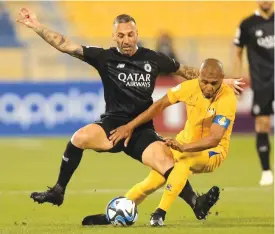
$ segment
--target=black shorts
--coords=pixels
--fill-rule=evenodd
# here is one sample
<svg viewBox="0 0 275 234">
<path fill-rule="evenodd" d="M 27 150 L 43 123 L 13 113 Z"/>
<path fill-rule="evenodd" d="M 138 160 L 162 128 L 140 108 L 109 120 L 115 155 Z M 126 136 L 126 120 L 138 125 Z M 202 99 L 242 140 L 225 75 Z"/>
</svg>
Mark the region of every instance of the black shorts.
<svg viewBox="0 0 275 234">
<path fill-rule="evenodd" d="M 252 116 L 268 116 L 274 114 L 274 106 L 273 108 L 274 102 L 274 91 L 273 87 L 270 87 L 270 88 L 262 90 L 254 90 L 254 95 L 253 99 L 252 112 L 251 110 Z"/>
<path fill-rule="evenodd" d="M 131 157 L 141 162 L 142 162 L 142 154 L 145 149 L 152 143 L 156 141 L 163 141 L 162 137 L 160 136 L 156 133 L 152 122 L 149 122 L 135 129 L 129 142 L 127 146 L 128 147 L 124 147 L 124 139 L 122 140 L 116 145 L 111 149 L 107 151 L 99 151 L 102 152 L 108 152 L 115 153 L 123 151 L 124 152 Z M 110 136 L 110 132 L 114 129 L 118 127 L 126 124 L 131 121 L 131 119 L 118 117 L 108 116 L 104 116 L 101 120 L 93 122 L 101 126 L 104 130 L 108 138 Z"/>
</svg>

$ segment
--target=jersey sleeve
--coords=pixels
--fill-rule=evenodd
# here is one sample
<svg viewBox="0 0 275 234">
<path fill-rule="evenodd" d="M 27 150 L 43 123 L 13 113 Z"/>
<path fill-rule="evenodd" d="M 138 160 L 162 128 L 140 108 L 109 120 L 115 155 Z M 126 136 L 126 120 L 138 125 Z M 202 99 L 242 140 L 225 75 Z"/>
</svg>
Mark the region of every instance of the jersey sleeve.
<svg viewBox="0 0 275 234">
<path fill-rule="evenodd" d="M 242 48 L 243 47 L 248 43 L 248 34 L 246 26 L 244 22 L 242 22 L 238 28 L 237 28 L 234 40 L 233 41 L 235 45 Z"/>
<path fill-rule="evenodd" d="M 216 110 L 216 114 L 213 120 L 213 123 L 219 124 L 221 126 L 227 129 L 231 123 L 232 124 L 234 123 L 237 105 L 237 100 L 235 94 L 232 93 L 225 97 L 221 98 L 219 102 Z"/>
<path fill-rule="evenodd" d="M 104 49 L 99 47 L 87 46 L 82 46 L 83 48 L 84 61 L 91 65 L 97 69 L 98 69 L 100 62 L 102 53 L 104 52 Z"/>
<path fill-rule="evenodd" d="M 176 72 L 179 69 L 180 65 L 176 60 L 167 56 L 162 53 L 158 52 L 160 53 L 157 53 L 157 62 L 159 69 L 159 73 L 162 73 L 167 74 Z"/>
<path fill-rule="evenodd" d="M 172 104 L 176 103 L 180 101 L 183 102 L 185 102 L 188 96 L 188 87 L 189 87 L 187 83 L 189 82 L 187 81 L 185 81 L 178 85 L 168 90 L 168 91 L 167 95 L 170 102 Z"/>
</svg>

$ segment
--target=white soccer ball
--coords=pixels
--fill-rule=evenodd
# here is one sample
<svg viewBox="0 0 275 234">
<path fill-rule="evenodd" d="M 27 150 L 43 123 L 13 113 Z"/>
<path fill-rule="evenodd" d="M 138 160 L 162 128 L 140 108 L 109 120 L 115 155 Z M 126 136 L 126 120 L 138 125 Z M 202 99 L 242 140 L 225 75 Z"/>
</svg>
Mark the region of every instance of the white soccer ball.
<svg viewBox="0 0 275 234">
<path fill-rule="evenodd" d="M 106 216 L 110 223 L 114 225 L 115 226 L 129 226 L 135 223 L 138 217 L 138 213 L 136 203 L 128 199 L 125 197 L 116 197 L 109 202 L 106 208 Z"/>
</svg>

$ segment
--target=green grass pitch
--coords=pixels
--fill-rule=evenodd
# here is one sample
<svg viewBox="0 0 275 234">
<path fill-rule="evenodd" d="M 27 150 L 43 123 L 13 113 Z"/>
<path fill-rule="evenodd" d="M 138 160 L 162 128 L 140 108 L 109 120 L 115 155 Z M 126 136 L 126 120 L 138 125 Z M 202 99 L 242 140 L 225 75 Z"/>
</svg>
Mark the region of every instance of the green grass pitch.
<svg viewBox="0 0 275 234">
<path fill-rule="evenodd" d="M 221 198 L 206 221 L 200 221 L 196 220 L 191 210 L 182 200 L 178 198 L 166 217 L 165 227 L 159 228 L 151 228 L 148 224 L 150 213 L 154 211 L 161 197 L 161 190 L 146 199 L 139 207 L 139 217 L 137 223 L 131 227 L 115 227 L 111 226 L 86 228 L 80 225 L 82 218 L 88 214 L 104 212 L 106 204 L 115 196 L 122 195 L 133 185 L 143 179 L 150 170 L 146 167 L 123 154 L 99 154 L 92 151 L 86 151 L 81 164 L 68 187 L 64 204 L 60 207 L 53 206 L 48 204 L 39 205 L 33 202 L 29 197 L 30 192 L 45 190 L 47 185 L 53 185 L 56 181 L 63 151 L 67 141 L 67 138 L 40 138 L 34 139 L 28 138 L 0 139 L 0 215 L 0 234 L 15 234 L 28 233 L 32 234 L 91 233 L 128 233 L 165 233 L 176 234 L 180 233 L 197 234 L 269 234 L 274 233 L 274 214 L 273 187 L 267 187 L 261 188 L 258 184 L 261 172 L 255 149 L 254 137 L 233 135 L 229 156 L 222 166 L 212 174 L 191 176 L 191 181 L 195 189 L 200 192 L 206 192 L 210 186 L 217 185 L 223 188 Z"/>
</svg>

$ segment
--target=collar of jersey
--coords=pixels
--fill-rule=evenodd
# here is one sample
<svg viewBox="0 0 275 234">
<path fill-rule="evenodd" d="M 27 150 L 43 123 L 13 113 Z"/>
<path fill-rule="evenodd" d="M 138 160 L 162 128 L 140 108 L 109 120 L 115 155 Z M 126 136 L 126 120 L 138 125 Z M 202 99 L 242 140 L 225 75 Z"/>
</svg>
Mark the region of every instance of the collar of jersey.
<svg viewBox="0 0 275 234">
<path fill-rule="evenodd" d="M 272 13 L 269 18 L 265 18 L 261 13 L 259 10 L 257 10 L 254 12 L 256 16 L 259 16 L 266 20 L 268 20 L 273 16 L 274 12 L 273 11 L 273 15 Z"/>
</svg>

